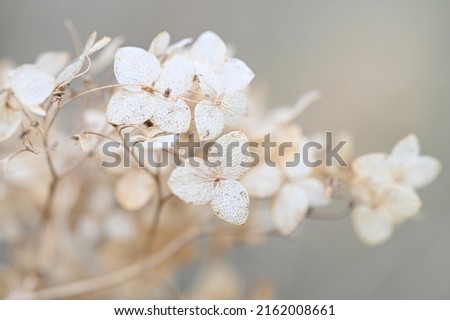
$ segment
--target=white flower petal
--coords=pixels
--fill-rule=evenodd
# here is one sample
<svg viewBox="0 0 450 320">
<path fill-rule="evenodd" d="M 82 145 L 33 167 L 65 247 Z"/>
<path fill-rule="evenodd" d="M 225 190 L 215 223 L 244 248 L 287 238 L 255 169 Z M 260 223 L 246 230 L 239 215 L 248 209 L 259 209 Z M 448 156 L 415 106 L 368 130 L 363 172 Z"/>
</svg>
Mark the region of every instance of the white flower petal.
<svg viewBox="0 0 450 320">
<path fill-rule="evenodd" d="M 12 76 L 11 86 L 15 96 L 19 99 L 22 104 L 27 105 L 33 105 L 42 103 L 49 97 L 53 90 L 54 78 L 36 67 L 32 65 L 24 65 L 17 68 L 14 72 Z"/>
<path fill-rule="evenodd" d="M 46 111 L 39 105 L 25 105 L 25 108 L 35 114 L 40 116 L 44 116 L 46 115 Z"/>
<path fill-rule="evenodd" d="M 81 56 L 83 57 L 88 55 L 89 51 L 93 46 L 97 37 L 97 33 L 96 31 L 92 33 L 88 36 L 88 37 L 85 44 L 82 55 Z"/>
<path fill-rule="evenodd" d="M 217 138 L 222 132 L 224 128 L 224 117 L 223 113 L 218 106 L 213 106 L 209 101 L 205 100 L 197 104 L 194 111 L 195 115 L 195 123 L 197 131 L 201 140 L 208 140 Z"/>
<path fill-rule="evenodd" d="M 131 169 L 120 177 L 116 183 L 115 188 L 115 196 L 120 206 L 126 210 L 133 211 L 139 210 L 147 204 L 156 192 L 157 186 L 155 179 L 143 170 L 135 169 Z"/>
<path fill-rule="evenodd" d="M 219 36 L 213 32 L 207 31 L 200 35 L 191 48 L 191 57 L 195 60 L 203 61 L 208 63 L 215 68 L 222 64 L 225 61 L 227 53 L 227 48 L 225 44 Z"/>
<path fill-rule="evenodd" d="M 408 165 L 408 169 L 406 174 L 404 178 L 404 183 L 415 188 L 421 188 L 426 186 L 436 179 L 441 169 L 441 165 L 439 161 L 433 157 L 429 156 L 420 156 L 420 157 Z"/>
<path fill-rule="evenodd" d="M 221 97 L 221 102 L 220 106 L 223 112 L 225 117 L 225 121 L 226 125 L 230 125 L 231 126 L 236 125 L 240 123 L 244 120 L 247 115 L 249 107 L 248 106 L 248 102 L 246 96 L 241 92 L 235 92 L 233 93 L 224 94 L 222 98 Z"/>
<path fill-rule="evenodd" d="M 371 208 L 364 206 L 357 206 L 352 210 L 353 223 L 356 234 L 366 245 L 372 245 L 370 246 L 379 245 L 389 239 L 393 232 L 393 222 L 388 212 L 381 210 L 372 210 Z"/>
<path fill-rule="evenodd" d="M 161 31 L 152 41 L 149 50 L 150 53 L 157 57 L 163 55 L 166 51 L 169 45 L 170 41 L 170 34 L 166 31 Z"/>
<path fill-rule="evenodd" d="M 219 72 L 219 77 L 222 81 L 225 92 L 233 92 L 237 91 L 242 90 L 251 82 L 255 75 L 252 71 L 242 60 L 234 58 L 230 58 Z"/>
<path fill-rule="evenodd" d="M 184 167 L 178 167 L 174 169 L 169 178 L 168 183 L 170 190 L 184 202 L 196 205 L 201 205 L 210 202 L 214 194 L 214 181 L 209 168 L 206 168 L 202 159 L 195 158 L 194 160 L 199 163 L 199 167 L 194 167 L 190 164 L 186 162 Z"/>
<path fill-rule="evenodd" d="M 389 166 L 388 165 L 388 155 L 383 153 L 371 153 L 359 157 L 354 160 L 351 166 L 353 171 L 356 176 L 361 179 L 365 179 L 375 183 L 388 183 L 392 182 L 392 178 Z"/>
<path fill-rule="evenodd" d="M 273 200 L 271 211 L 272 211 L 272 220 L 279 232 L 285 235 L 289 235 L 293 233 L 299 224 L 306 216 L 309 205 L 308 197 L 306 193 L 303 189 L 299 188 L 292 184 L 285 184 L 277 194 Z"/>
<path fill-rule="evenodd" d="M 123 90 L 115 93 L 110 100 L 106 112 L 108 122 L 119 125 L 122 124 L 128 125 L 133 124 L 141 124 L 152 117 L 154 113 L 154 101 L 153 96 L 145 92 L 138 92 L 136 93 Z"/>
<path fill-rule="evenodd" d="M 111 38 L 106 36 L 101 39 L 93 44 L 91 48 L 88 50 L 87 54 L 88 56 L 93 54 L 98 51 L 102 49 L 106 46 L 111 42 Z"/>
<path fill-rule="evenodd" d="M 241 181 L 251 196 L 257 198 L 264 198 L 269 197 L 275 194 L 280 188 L 283 182 L 283 175 L 277 167 L 271 167 L 265 164 L 261 164 L 251 169 L 242 176 Z"/>
<path fill-rule="evenodd" d="M 195 74 L 195 70 L 193 62 L 185 57 L 180 55 L 177 55 L 165 62 L 158 79 L 155 84 L 156 88 L 163 93 L 169 90 L 171 94 L 179 96 L 184 94 L 191 88 Z"/>
<path fill-rule="evenodd" d="M 287 166 L 287 163 L 282 163 L 285 161 L 291 161 L 295 160 L 290 158 L 286 157 L 281 161 L 278 161 L 278 165 L 281 165 L 286 176 L 290 178 L 291 181 L 299 180 L 304 178 L 312 173 L 313 169 L 305 164 L 300 160 L 298 164 L 294 165 L 294 163 L 293 162 L 292 166 Z"/>
<path fill-rule="evenodd" d="M 220 154 L 221 162 L 219 167 L 218 165 L 219 174 L 220 178 L 231 179 L 238 179 L 248 170 L 252 159 L 250 157 L 243 154 L 243 148 L 248 147 L 248 140 L 245 134 L 241 131 L 233 131 L 220 137 L 211 148 L 215 154 Z M 221 148 L 216 148 L 218 144 Z"/>
<path fill-rule="evenodd" d="M 169 55 L 173 54 L 174 53 L 183 48 L 189 44 L 192 43 L 193 39 L 191 38 L 184 38 L 171 45 L 167 48 L 166 54 Z"/>
<path fill-rule="evenodd" d="M 406 219 L 411 217 L 415 215 L 419 210 L 422 204 L 420 199 L 416 193 L 416 192 L 408 188 L 397 185 L 390 185 L 382 189 L 380 196 L 382 202 L 379 207 L 390 214 L 393 219 L 395 223 L 400 223 Z"/>
<path fill-rule="evenodd" d="M 249 211 L 249 196 L 243 185 L 239 182 L 234 180 L 220 180 L 215 187 L 214 196 L 211 201 L 211 206 L 215 214 L 221 219 L 229 223 L 237 225 L 241 225 L 245 223 L 248 217 Z"/>
<path fill-rule="evenodd" d="M 6 107 L 6 102 L 8 95 L 6 92 L 0 94 L 0 142 L 12 136 L 16 131 L 19 127 L 21 122 L 21 113 L 17 111 L 10 109 Z"/>
<path fill-rule="evenodd" d="M 66 84 L 72 81 L 79 73 L 83 65 L 83 60 L 79 59 L 76 59 L 63 70 L 57 77 L 55 81 L 56 87 L 61 86 Z"/>
<path fill-rule="evenodd" d="M 155 81 L 159 74 L 160 68 L 160 64 L 158 59 L 147 51 L 143 49 L 135 47 L 125 47 L 118 49 L 115 55 L 114 66 L 114 71 L 117 81 L 122 84 L 131 84 L 135 83 L 138 84 L 151 85 Z M 126 89 L 134 91 L 138 91 L 141 86 L 127 86 Z"/>
<path fill-rule="evenodd" d="M 45 52 L 39 55 L 36 60 L 35 65 L 41 70 L 51 75 L 55 76 L 59 74 L 67 64 L 70 60 L 69 61 L 70 57 L 68 53 L 63 51 L 59 52 L 49 51 L 51 52 Z"/>
<path fill-rule="evenodd" d="M 398 142 L 393 148 L 390 155 L 390 160 L 394 160 L 398 163 L 404 163 L 418 157 L 420 152 L 420 148 L 419 143 L 417 138 L 414 134 L 410 134 Z"/>
<path fill-rule="evenodd" d="M 191 121 L 191 113 L 189 108 L 187 104 L 180 98 L 175 101 L 164 97 L 160 95 L 154 95 L 152 101 L 153 99 L 154 114 L 151 120 L 163 130 L 163 131 L 171 133 L 179 133 L 186 132 L 189 128 Z"/>
<path fill-rule="evenodd" d="M 218 97 L 222 94 L 223 90 L 222 84 L 217 74 L 208 64 L 200 62 L 195 62 L 195 71 L 198 81 L 200 87 L 205 95 L 214 98 Z"/>
<path fill-rule="evenodd" d="M 313 207 L 317 207 L 326 205 L 329 203 L 329 199 L 326 197 L 324 184 L 319 180 L 315 178 L 309 177 L 311 178 L 304 178 L 293 182 L 296 186 L 303 189 L 306 193 L 308 197 L 310 206 Z"/>
</svg>

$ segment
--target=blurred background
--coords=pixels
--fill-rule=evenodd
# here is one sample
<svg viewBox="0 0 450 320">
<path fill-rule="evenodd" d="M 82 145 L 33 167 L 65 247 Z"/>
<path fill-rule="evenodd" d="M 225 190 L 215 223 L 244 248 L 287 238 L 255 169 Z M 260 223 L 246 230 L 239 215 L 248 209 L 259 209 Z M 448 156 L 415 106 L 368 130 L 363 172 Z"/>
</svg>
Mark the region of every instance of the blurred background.
<svg viewBox="0 0 450 320">
<path fill-rule="evenodd" d="M 301 121 L 306 134 L 321 130 L 349 129 L 354 135 L 357 154 L 375 151 L 388 151 L 400 139 L 414 131 L 420 139 L 423 152 L 439 158 L 444 166 L 438 181 L 419 193 L 424 201 L 423 211 L 416 221 L 408 221 L 397 230 L 392 239 L 380 247 L 366 248 L 355 236 L 349 218 L 337 221 L 306 220 L 292 239 L 275 238 L 258 247 L 239 248 L 231 252 L 229 257 L 247 282 L 252 277 L 269 275 L 275 279 L 279 299 L 450 299 L 450 199 L 449 195 L 450 129 L 447 122 L 450 117 L 450 2 L 445 0 L 355 1 L 176 1 L 0 1 L 0 57 L 9 57 L 18 63 L 33 62 L 36 56 L 45 50 L 72 50 L 72 43 L 63 23 L 65 19 L 72 19 L 83 38 L 96 29 L 100 35 L 125 35 L 127 45 L 148 47 L 152 38 L 161 30 L 168 30 L 175 41 L 185 37 L 196 37 L 205 30 L 213 30 L 236 48 L 236 55 L 247 63 L 257 75 L 254 84 L 266 89 L 269 105 L 292 105 L 299 95 L 310 89 L 321 89 L 324 98 L 303 114 Z"/>
</svg>

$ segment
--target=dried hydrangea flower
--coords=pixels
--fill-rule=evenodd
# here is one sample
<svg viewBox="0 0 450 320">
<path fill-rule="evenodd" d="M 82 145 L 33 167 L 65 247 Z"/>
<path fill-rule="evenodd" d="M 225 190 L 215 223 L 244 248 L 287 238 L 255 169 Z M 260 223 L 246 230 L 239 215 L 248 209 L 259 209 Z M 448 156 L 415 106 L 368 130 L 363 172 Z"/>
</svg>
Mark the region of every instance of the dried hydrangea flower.
<svg viewBox="0 0 450 320">
<path fill-rule="evenodd" d="M 216 167 L 207 166 L 201 159 L 195 159 L 198 167 L 193 166 L 187 161 L 184 166 L 177 167 L 172 173 L 169 179 L 169 186 L 172 192 L 185 202 L 196 205 L 200 205 L 210 203 L 213 210 L 216 215 L 227 222 L 238 225 L 244 224 L 247 220 L 249 209 L 249 197 L 247 192 L 243 185 L 237 181 L 249 168 L 241 164 L 249 159 L 242 154 L 241 147 L 243 144 L 248 142 L 247 138 L 241 131 L 235 131 L 224 135 L 215 142 L 221 146 L 223 153 L 213 160 L 221 163 Z M 226 151 L 231 143 L 236 144 L 231 153 L 227 155 Z"/>
</svg>

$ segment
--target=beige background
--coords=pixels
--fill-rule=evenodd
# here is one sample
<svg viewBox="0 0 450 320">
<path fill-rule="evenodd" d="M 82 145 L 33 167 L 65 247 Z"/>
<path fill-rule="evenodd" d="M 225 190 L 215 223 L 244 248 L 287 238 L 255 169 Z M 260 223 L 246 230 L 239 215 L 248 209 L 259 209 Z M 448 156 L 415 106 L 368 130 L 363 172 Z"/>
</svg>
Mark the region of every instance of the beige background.
<svg viewBox="0 0 450 320">
<path fill-rule="evenodd" d="M 259 248 L 243 248 L 231 253 L 231 258 L 247 278 L 270 273 L 279 283 L 279 298 L 341 299 L 380 298 L 450 299 L 450 239 L 449 186 L 450 130 L 448 126 L 450 94 L 450 1 L 437 1 L 220 1 L 14 1 L 2 0 L 0 4 L 0 56 L 13 58 L 19 63 L 32 62 L 37 54 L 48 49 L 67 49 L 73 47 L 62 22 L 67 18 L 72 19 L 83 36 L 94 30 L 111 36 L 122 34 L 127 37 L 127 44 L 147 47 L 155 33 L 167 29 L 176 41 L 186 36 L 195 36 L 209 28 L 237 47 L 237 56 L 247 62 L 256 73 L 256 84 L 268 85 L 271 104 L 290 104 L 302 93 L 311 88 L 321 89 L 324 98 L 304 114 L 301 120 L 306 132 L 322 129 L 348 128 L 355 134 L 358 154 L 370 151 L 388 151 L 393 144 L 408 133 L 414 131 L 420 138 L 424 152 L 440 158 L 443 164 L 442 174 L 435 184 L 420 192 L 425 204 L 420 219 L 404 224 L 386 245 L 370 249 L 359 243 L 351 228 L 350 218 L 339 221 L 306 221 L 294 239 L 276 239 Z"/>
</svg>

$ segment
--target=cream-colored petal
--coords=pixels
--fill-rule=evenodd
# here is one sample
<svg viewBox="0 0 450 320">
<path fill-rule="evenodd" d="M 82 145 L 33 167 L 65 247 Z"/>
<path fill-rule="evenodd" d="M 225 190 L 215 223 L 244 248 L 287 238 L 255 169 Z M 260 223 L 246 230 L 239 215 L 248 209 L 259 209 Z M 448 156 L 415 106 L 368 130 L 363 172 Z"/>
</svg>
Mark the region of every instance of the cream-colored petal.
<svg viewBox="0 0 450 320">
<path fill-rule="evenodd" d="M 388 155 L 383 153 L 371 153 L 359 157 L 354 160 L 351 166 L 354 173 L 356 177 L 362 179 L 367 180 L 374 183 L 389 183 L 393 181 L 393 180 L 388 162 Z"/>
<path fill-rule="evenodd" d="M 411 217 L 417 214 L 422 204 L 420 199 L 415 191 L 409 188 L 396 185 L 390 185 L 383 188 L 379 195 L 379 208 L 389 213 L 393 218 L 393 222 L 400 223 L 406 219 Z"/>
<path fill-rule="evenodd" d="M 299 224 L 306 216 L 309 206 L 309 201 L 306 192 L 301 188 L 299 188 L 292 184 L 285 184 L 276 195 L 272 203 L 272 220 L 275 226 L 282 235 L 291 235 L 296 229 Z"/>
<path fill-rule="evenodd" d="M 11 87 L 16 97 L 25 105 L 34 105 L 42 103 L 49 97 L 53 90 L 54 82 L 54 78 L 48 74 L 40 70 L 36 67 L 32 65 L 22 65 L 13 72 L 11 83 Z"/>
<path fill-rule="evenodd" d="M 210 169 L 205 167 L 202 159 L 193 159 L 200 164 L 199 167 L 194 167 L 190 164 L 186 162 L 184 167 L 181 166 L 174 169 L 169 178 L 168 183 L 170 190 L 183 201 L 195 205 L 201 205 L 210 202 L 214 194 L 214 179 L 211 174 Z"/>
<path fill-rule="evenodd" d="M 195 108 L 194 112 L 195 116 L 195 123 L 197 131 L 201 140 L 209 140 L 217 138 L 222 132 L 225 126 L 224 122 L 225 122 L 223 113 L 218 106 L 212 105 L 207 99 L 198 103 Z"/>
<path fill-rule="evenodd" d="M 172 56 L 172 58 L 165 62 L 158 79 L 155 84 L 156 88 L 163 93 L 167 91 L 172 95 L 179 96 L 185 94 L 192 86 L 195 74 L 195 70 L 193 62 L 187 58 L 183 56 L 179 55 Z"/>
<path fill-rule="evenodd" d="M 261 164 L 253 168 L 250 168 L 250 170 L 244 174 L 240 181 L 245 187 L 249 193 L 251 197 L 260 198 L 264 198 L 269 197 L 275 194 L 280 188 L 283 181 L 283 175 L 277 167 L 270 167 L 265 164 Z"/>
<path fill-rule="evenodd" d="M 211 31 L 207 31 L 202 33 L 194 43 L 191 48 L 191 57 L 195 60 L 197 60 L 209 63 L 212 67 L 218 67 L 225 61 L 227 53 L 227 48 L 225 44 L 222 40 L 218 35 Z"/>
<path fill-rule="evenodd" d="M 185 101 L 181 99 L 174 100 L 166 98 L 159 94 L 153 96 L 153 100 L 154 114 L 151 120 L 163 130 L 163 131 L 171 133 L 179 133 L 186 132 L 189 128 L 191 121 L 191 113 L 189 108 Z"/>
<path fill-rule="evenodd" d="M 157 189 L 157 185 L 154 178 L 142 169 L 131 169 L 120 177 L 116 183 L 115 188 L 115 196 L 120 206 L 126 210 L 133 211 L 139 210 L 146 205 L 155 194 Z"/>
<path fill-rule="evenodd" d="M 243 90 L 251 82 L 255 75 L 252 71 L 242 60 L 234 58 L 229 58 L 219 73 L 219 77 L 222 81 L 225 92 L 233 92 Z"/>
<path fill-rule="evenodd" d="M 70 56 L 67 52 L 62 51 L 58 52 L 54 51 L 48 51 L 50 52 L 45 52 L 39 55 L 36 60 L 35 65 L 42 71 L 48 74 L 53 76 L 57 76 L 69 62 Z"/>
<path fill-rule="evenodd" d="M 123 90 L 115 93 L 110 100 L 106 112 L 108 122 L 119 125 L 141 124 L 152 117 L 154 113 L 154 101 L 153 96 L 145 92 L 138 92 L 136 93 Z"/>
<path fill-rule="evenodd" d="M 56 87 L 65 85 L 72 81 L 79 73 L 83 65 L 83 60 L 78 58 L 77 58 L 70 64 L 56 77 L 55 84 Z"/>
<path fill-rule="evenodd" d="M 249 170 L 252 159 L 243 153 L 245 147 L 248 149 L 248 140 L 245 134 L 241 131 L 233 131 L 222 136 L 216 140 L 215 144 L 211 147 L 210 151 L 213 151 L 214 155 L 219 155 L 216 159 L 220 158 L 220 164 L 218 167 L 219 177 L 227 179 L 239 179 L 243 174 Z"/>
<path fill-rule="evenodd" d="M 410 134 L 398 142 L 393 148 L 390 155 L 390 160 L 395 161 L 400 164 L 411 160 L 419 156 L 420 150 L 419 142 L 417 138 L 414 134 Z"/>
<path fill-rule="evenodd" d="M 223 91 L 223 87 L 221 82 L 217 74 L 211 66 L 205 63 L 197 61 L 194 65 L 195 67 L 195 72 L 198 82 L 199 86 L 204 94 L 212 98 L 219 97 Z"/>
<path fill-rule="evenodd" d="M 141 48 L 133 47 L 125 47 L 118 49 L 115 55 L 114 66 L 114 71 L 117 81 L 121 84 L 130 84 L 151 85 L 155 81 L 159 74 L 160 68 L 160 64 L 158 59 L 147 51 Z M 140 86 L 127 86 L 127 90 L 138 91 Z"/>
<path fill-rule="evenodd" d="M 441 169 L 441 165 L 439 161 L 435 158 L 430 156 L 420 156 L 414 161 L 408 164 L 407 171 L 404 177 L 404 182 L 405 184 L 414 188 L 421 188 L 426 186 L 436 179 L 439 174 Z"/>
<path fill-rule="evenodd" d="M 98 51 L 102 49 L 106 46 L 111 42 L 111 38 L 105 36 L 93 44 L 91 48 L 88 50 L 87 55 L 88 56 L 93 54 Z"/>
<path fill-rule="evenodd" d="M 170 41 L 170 35 L 167 31 L 163 31 L 159 33 L 158 33 L 156 37 L 152 40 L 149 50 L 149 52 L 155 56 L 159 57 L 165 53 L 169 45 Z"/>
<path fill-rule="evenodd" d="M 231 224 L 240 225 L 244 224 L 247 220 L 249 212 L 249 197 L 245 188 L 240 182 L 233 180 L 222 180 L 217 183 L 214 191 L 214 195 L 211 201 L 211 206 L 215 214 L 221 219 Z"/>
<path fill-rule="evenodd" d="M 21 122 L 21 113 L 17 111 L 10 109 L 6 107 L 6 100 L 9 95 L 5 92 L 0 94 L 0 142 L 12 136 L 16 131 L 19 127 Z"/>
<path fill-rule="evenodd" d="M 293 182 L 296 186 L 303 189 L 306 193 L 308 197 L 309 203 L 311 207 L 318 207 L 327 205 L 329 203 L 329 199 L 326 197 L 325 188 L 324 184 L 319 180 L 310 176 L 309 178 L 303 178 Z"/>
<path fill-rule="evenodd" d="M 235 92 L 231 93 L 224 94 L 221 100 L 220 108 L 221 108 L 224 114 L 225 118 L 225 124 L 231 126 L 236 125 L 242 122 L 246 118 L 249 108 L 247 99 L 244 93 L 240 92 Z"/>
<path fill-rule="evenodd" d="M 393 232 L 393 222 L 389 213 L 383 210 L 372 210 L 371 208 L 364 206 L 357 206 L 352 210 L 353 225 L 357 235 L 366 245 L 373 246 L 381 244 L 390 238 Z"/>
</svg>

